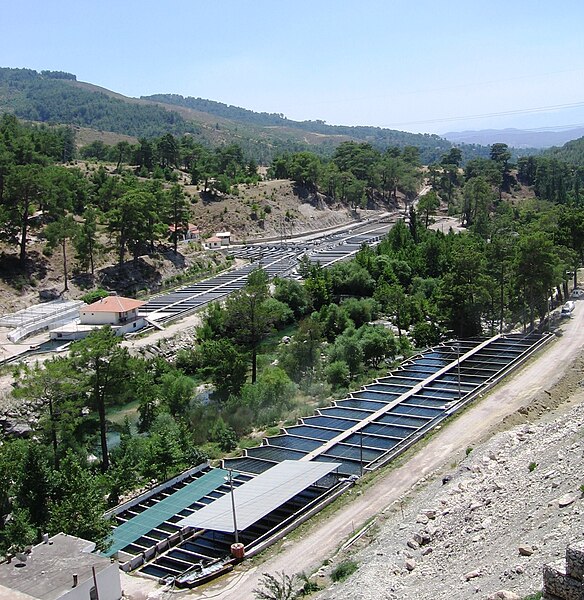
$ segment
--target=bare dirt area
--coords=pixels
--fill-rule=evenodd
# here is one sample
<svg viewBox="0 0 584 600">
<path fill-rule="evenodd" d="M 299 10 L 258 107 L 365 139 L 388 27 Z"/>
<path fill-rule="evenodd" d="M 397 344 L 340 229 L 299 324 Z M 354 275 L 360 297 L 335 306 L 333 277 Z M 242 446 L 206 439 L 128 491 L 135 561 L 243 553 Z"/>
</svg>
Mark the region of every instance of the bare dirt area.
<svg viewBox="0 0 584 600">
<path fill-rule="evenodd" d="M 265 180 L 253 185 L 239 185 L 236 194 L 213 196 L 202 193 L 198 186 L 185 185 L 185 190 L 192 198 L 191 210 L 193 221 L 203 232 L 210 233 L 226 230 L 233 232 L 233 239 L 237 244 L 266 238 L 281 239 L 314 230 L 337 226 L 360 219 L 370 218 L 383 210 L 387 210 L 387 206 L 374 210 L 362 210 L 354 211 L 320 193 L 310 191 L 295 184 L 289 180 Z"/>
<path fill-rule="evenodd" d="M 345 584 L 334 584 L 319 597 L 326 598 L 480 598 L 504 588 L 535 591 L 540 584 L 539 568 L 549 558 L 555 558 L 571 537 L 581 533 L 581 516 L 584 510 L 580 492 L 583 448 L 580 427 L 584 423 L 583 392 L 579 384 L 584 376 L 584 303 L 578 304 L 573 318 L 563 325 L 563 334 L 511 377 L 431 437 L 423 446 L 405 456 L 399 463 L 374 476 L 374 481 L 358 484 L 338 506 L 313 520 L 262 558 L 239 566 L 232 574 L 205 587 L 186 593 L 186 597 L 224 599 L 252 598 L 263 572 L 311 573 L 333 556 L 332 565 L 350 555 L 361 566 Z M 434 524 L 437 547 L 428 553 L 419 545 L 415 551 L 406 544 L 422 528 L 416 517 L 430 508 L 446 521 Z M 372 518 L 376 526 L 351 551 L 338 554 L 338 548 Z M 161 592 L 148 582 L 129 576 L 128 588 L 144 595 L 131 598 L 157 597 Z M 555 499 L 569 493 L 577 495 L 567 510 L 561 509 Z M 532 555 L 519 557 L 519 545 L 531 545 Z M 415 562 L 412 572 L 405 565 L 409 552 Z M 441 485 L 444 476 L 453 478 L 446 488 Z M 329 567 L 323 570 L 321 581 L 326 583 Z M 467 581 L 465 575 L 472 571 L 481 572 Z M 502 490 L 493 489 L 495 478 Z M 456 520 L 452 513 L 460 514 L 461 522 Z M 538 465 L 530 471 L 531 461 Z"/>
<path fill-rule="evenodd" d="M 140 256 L 135 261 L 131 260 L 127 261 L 120 267 L 116 264 L 114 256 L 103 257 L 93 278 L 86 274 L 75 272 L 74 249 L 68 248 L 70 266 L 68 290 L 64 292 L 63 264 L 61 254 L 57 252 L 49 256 L 43 255 L 43 241 L 32 241 L 25 271 L 14 264 L 14 257 L 10 254 L 0 255 L 0 314 L 7 314 L 43 301 L 60 297 L 70 299 L 77 299 L 98 286 L 125 295 L 134 296 L 158 291 L 167 283 L 191 270 L 194 278 L 198 273 L 202 277 L 211 275 L 225 263 L 225 256 L 217 252 L 201 252 L 199 245 L 181 244 L 177 256 L 168 248 L 162 248 L 156 254 Z"/>
<path fill-rule="evenodd" d="M 440 216 L 435 218 L 433 223 L 428 228 L 437 231 L 441 231 L 442 233 L 447 234 L 451 231 L 455 233 L 459 233 L 467 230 L 459 224 L 461 219 L 447 216 Z"/>
</svg>

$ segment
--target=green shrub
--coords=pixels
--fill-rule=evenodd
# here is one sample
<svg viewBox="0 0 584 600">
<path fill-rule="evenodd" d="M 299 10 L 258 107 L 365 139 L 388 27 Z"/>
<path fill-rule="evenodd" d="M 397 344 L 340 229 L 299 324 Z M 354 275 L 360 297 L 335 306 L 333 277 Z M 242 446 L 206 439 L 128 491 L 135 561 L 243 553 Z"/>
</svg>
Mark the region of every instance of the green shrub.
<svg viewBox="0 0 584 600">
<path fill-rule="evenodd" d="M 351 575 L 358 569 L 358 564 L 354 561 L 348 560 L 340 563 L 331 573 L 331 579 L 335 582 L 341 582 L 347 579 Z"/>
<path fill-rule="evenodd" d="M 344 361 L 339 360 L 331 363 L 325 368 L 325 375 L 328 381 L 335 389 L 347 387 L 349 383 L 349 368 Z"/>
<path fill-rule="evenodd" d="M 80 298 L 80 299 L 88 305 L 108 296 L 109 292 L 101 288 L 99 288 L 89 292 Z"/>
<path fill-rule="evenodd" d="M 529 472 L 533 472 L 537 467 L 538 465 L 536 462 L 532 461 L 531 463 L 530 461 L 528 468 Z"/>
</svg>

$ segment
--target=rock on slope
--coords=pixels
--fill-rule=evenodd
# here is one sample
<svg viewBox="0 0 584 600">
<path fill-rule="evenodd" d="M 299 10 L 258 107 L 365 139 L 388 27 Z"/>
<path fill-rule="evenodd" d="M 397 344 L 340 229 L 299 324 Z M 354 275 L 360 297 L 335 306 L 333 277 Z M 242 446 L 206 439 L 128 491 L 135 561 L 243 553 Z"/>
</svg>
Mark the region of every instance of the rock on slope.
<svg viewBox="0 0 584 600">
<path fill-rule="evenodd" d="M 372 542 L 350 557 L 359 563 L 359 569 L 343 584 L 334 584 L 317 597 L 323 599 L 420 600 L 486 598 L 501 590 L 513 591 L 519 599 L 542 588 L 541 572 L 543 564 L 563 557 L 567 543 L 584 538 L 584 501 L 580 487 L 584 482 L 584 392 L 576 391 L 570 407 L 561 409 L 554 415 L 548 414 L 534 424 L 526 424 L 498 434 L 474 449 L 457 465 L 452 465 L 452 473 L 419 483 L 408 500 L 387 509 L 380 519 L 380 528 Z"/>
</svg>

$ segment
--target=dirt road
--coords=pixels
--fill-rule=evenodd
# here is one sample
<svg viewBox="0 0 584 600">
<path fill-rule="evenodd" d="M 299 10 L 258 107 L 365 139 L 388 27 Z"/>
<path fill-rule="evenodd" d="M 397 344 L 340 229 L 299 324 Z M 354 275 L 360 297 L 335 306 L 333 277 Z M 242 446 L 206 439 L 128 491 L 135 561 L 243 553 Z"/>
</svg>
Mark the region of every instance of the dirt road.
<svg viewBox="0 0 584 600">
<path fill-rule="evenodd" d="M 578 302 L 572 318 L 562 326 L 563 335 L 513 376 L 436 434 L 424 447 L 401 466 L 390 471 L 355 499 L 327 518 L 315 525 L 300 539 L 285 542 L 280 552 L 267 560 L 259 567 L 250 568 L 244 562 L 234 573 L 202 589 L 195 590 L 187 594 L 188 598 L 209 599 L 251 599 L 262 573 L 283 571 L 287 573 L 309 572 L 319 566 L 323 560 L 335 553 L 340 543 L 372 517 L 401 497 L 420 479 L 445 466 L 471 446 L 497 428 L 503 419 L 529 403 L 534 394 L 551 386 L 560 379 L 584 347 L 584 302 Z"/>
</svg>

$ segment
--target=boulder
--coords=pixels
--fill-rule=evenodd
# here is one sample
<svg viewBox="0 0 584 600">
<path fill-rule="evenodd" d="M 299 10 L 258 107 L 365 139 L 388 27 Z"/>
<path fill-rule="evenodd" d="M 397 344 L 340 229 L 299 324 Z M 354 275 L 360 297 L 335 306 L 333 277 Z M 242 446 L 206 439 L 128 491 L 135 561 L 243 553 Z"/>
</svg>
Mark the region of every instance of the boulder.
<svg viewBox="0 0 584 600">
<path fill-rule="evenodd" d="M 521 596 L 520 596 L 514 592 L 507 590 L 500 590 L 488 596 L 487 600 L 521 600 Z"/>
<path fill-rule="evenodd" d="M 416 563 L 415 559 L 411 558 L 412 559 L 407 559 L 405 562 L 405 566 L 407 570 L 411 572 L 412 571 L 415 569 L 416 565 Z"/>
<path fill-rule="evenodd" d="M 568 506 L 575 502 L 578 498 L 578 494 L 567 493 L 551 502 L 550 504 L 555 504 L 556 502 L 561 509 Z"/>
<path fill-rule="evenodd" d="M 28 437 L 32 434 L 33 430 L 31 426 L 27 423 L 13 423 L 10 427 L 6 429 L 5 433 L 8 435 L 18 437 Z"/>
<path fill-rule="evenodd" d="M 58 299 L 60 296 L 60 292 L 55 288 L 49 288 L 47 289 L 41 290 L 40 289 L 38 293 L 39 299 L 42 302 L 50 301 Z"/>
</svg>

